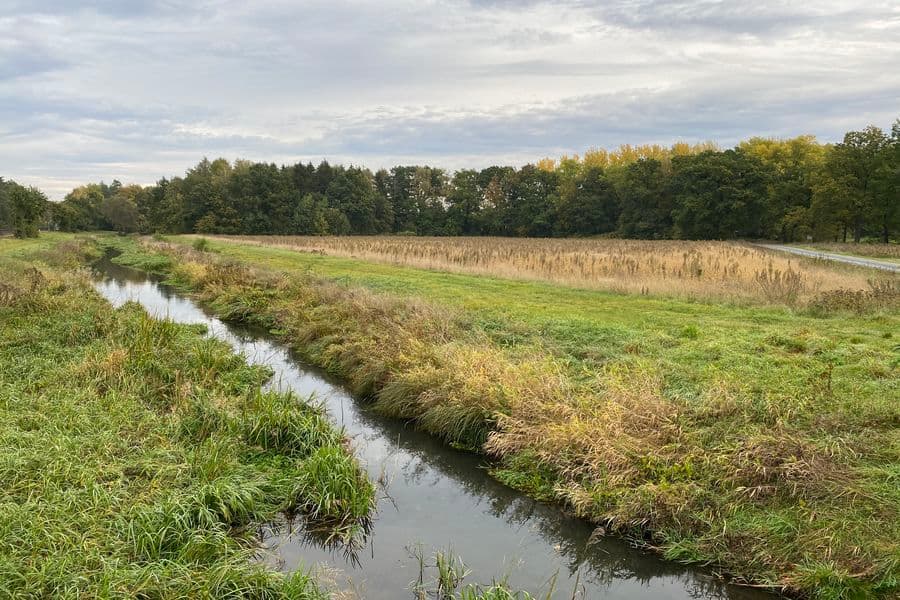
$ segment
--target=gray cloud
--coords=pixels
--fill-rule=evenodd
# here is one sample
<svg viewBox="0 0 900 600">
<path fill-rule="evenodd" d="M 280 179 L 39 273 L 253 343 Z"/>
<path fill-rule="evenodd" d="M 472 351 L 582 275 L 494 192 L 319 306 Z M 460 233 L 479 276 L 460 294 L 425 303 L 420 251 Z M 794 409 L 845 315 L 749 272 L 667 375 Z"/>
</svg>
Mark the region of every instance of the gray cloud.
<svg viewBox="0 0 900 600">
<path fill-rule="evenodd" d="M 288 0 L 180 2 L 61 1 L 4 3 L 0 26 L 0 174 L 40 186 L 58 199 L 76 183 L 102 178 L 145 183 L 182 172 L 204 155 L 283 161 L 327 159 L 380 167 L 399 162 L 433 162 L 453 168 L 499 162 L 519 163 L 545 156 L 628 143 L 713 139 L 727 145 L 749 136 L 812 133 L 828 141 L 871 122 L 887 127 L 900 113 L 900 9 L 892 2 L 823 1 L 810 3 L 647 0 L 536 2 L 446 0 L 432 3 L 392 0 L 375 3 L 317 0 L 299 5 Z"/>
</svg>

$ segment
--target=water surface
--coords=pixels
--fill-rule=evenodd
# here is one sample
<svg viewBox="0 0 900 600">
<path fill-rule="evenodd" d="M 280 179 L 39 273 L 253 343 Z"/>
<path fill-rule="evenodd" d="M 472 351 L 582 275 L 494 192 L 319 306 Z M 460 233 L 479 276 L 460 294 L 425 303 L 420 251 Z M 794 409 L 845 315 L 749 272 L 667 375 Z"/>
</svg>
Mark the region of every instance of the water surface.
<svg viewBox="0 0 900 600">
<path fill-rule="evenodd" d="M 144 273 L 103 260 L 97 266 L 96 289 L 116 307 L 130 300 L 140 303 L 152 316 L 178 322 L 205 325 L 212 336 L 228 343 L 252 363 L 267 365 L 275 374 L 267 386 L 304 397 L 314 395 L 324 404 L 332 420 L 346 432 L 359 459 L 373 480 L 384 482 L 384 489 L 366 546 L 352 557 L 340 549 L 327 548 L 305 535 L 301 528 L 284 523 L 266 526 L 262 532 L 266 553 L 263 559 L 286 571 L 315 567 L 331 570 L 341 585 L 359 590 L 361 597 L 373 600 L 393 600 L 410 597 L 406 590 L 418 576 L 420 566 L 411 551 L 418 547 L 427 557 L 448 549 L 461 557 L 472 572 L 467 582 L 490 583 L 493 578 L 506 577 L 512 587 L 544 595 L 555 581 L 554 600 L 578 598 L 630 599 L 719 599 L 752 600 L 772 599 L 778 597 L 758 590 L 723 584 L 705 571 L 668 562 L 615 538 L 592 539 L 592 526 L 554 507 L 532 500 L 498 483 L 487 474 L 483 458 L 457 451 L 399 421 L 382 417 L 367 409 L 331 378 L 297 360 L 291 351 L 263 331 L 224 323 L 189 299 Z"/>
</svg>

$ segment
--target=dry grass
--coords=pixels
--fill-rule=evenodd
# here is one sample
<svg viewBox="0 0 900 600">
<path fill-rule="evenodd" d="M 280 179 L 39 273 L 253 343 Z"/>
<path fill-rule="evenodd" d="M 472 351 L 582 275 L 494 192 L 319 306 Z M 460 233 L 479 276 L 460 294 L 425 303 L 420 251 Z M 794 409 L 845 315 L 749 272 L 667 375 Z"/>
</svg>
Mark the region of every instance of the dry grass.
<svg viewBox="0 0 900 600">
<path fill-rule="evenodd" d="M 575 239 L 458 238 L 257 236 L 218 236 L 222 239 L 419 268 L 553 282 L 571 286 L 620 292 L 706 300 L 721 300 L 760 304 L 796 305 L 808 302 L 822 293 L 838 290 L 862 291 L 869 289 L 867 278 L 872 275 L 860 269 L 828 265 L 735 242 L 714 242 Z"/>
<path fill-rule="evenodd" d="M 818 250 L 861 256 L 876 258 L 896 260 L 900 261 L 900 244 L 866 243 L 817 243 L 808 245 Z"/>
</svg>

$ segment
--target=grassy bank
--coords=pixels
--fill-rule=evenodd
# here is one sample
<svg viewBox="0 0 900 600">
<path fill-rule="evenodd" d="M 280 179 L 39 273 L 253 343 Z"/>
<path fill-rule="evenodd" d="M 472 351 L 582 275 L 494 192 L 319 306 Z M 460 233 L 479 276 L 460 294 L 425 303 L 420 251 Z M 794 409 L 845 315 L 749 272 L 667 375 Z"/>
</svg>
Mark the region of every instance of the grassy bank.
<svg viewBox="0 0 900 600">
<path fill-rule="evenodd" d="M 134 303 L 115 310 L 92 291 L 86 272 L 75 269 L 91 250 L 67 237 L 49 235 L 37 240 L 0 240 L 0 442 L 0 598 L 144 597 L 149 598 L 325 598 L 329 595 L 302 571 L 287 577 L 252 560 L 257 552 L 255 526 L 286 510 L 305 514 L 311 525 L 347 537 L 364 527 L 374 500 L 374 489 L 343 445 L 340 435 L 318 410 L 288 395 L 260 392 L 268 373 L 247 363 L 196 328 L 151 319 Z"/>
<path fill-rule="evenodd" d="M 197 252 L 190 238 L 176 238 L 176 245 L 131 246 L 123 259 L 134 264 L 153 262 L 178 284 L 193 291 L 223 317 L 253 321 L 278 332 L 312 362 L 340 375 L 385 413 L 409 419 L 449 442 L 484 451 L 501 459 L 496 477 L 537 497 L 563 502 L 585 518 L 653 545 L 671 559 L 709 563 L 743 580 L 821 598 L 892 597 L 900 588 L 900 438 L 898 315 L 896 308 L 794 310 L 694 302 L 566 288 L 545 284 L 430 271 L 230 242 L 210 242 Z"/>
</svg>

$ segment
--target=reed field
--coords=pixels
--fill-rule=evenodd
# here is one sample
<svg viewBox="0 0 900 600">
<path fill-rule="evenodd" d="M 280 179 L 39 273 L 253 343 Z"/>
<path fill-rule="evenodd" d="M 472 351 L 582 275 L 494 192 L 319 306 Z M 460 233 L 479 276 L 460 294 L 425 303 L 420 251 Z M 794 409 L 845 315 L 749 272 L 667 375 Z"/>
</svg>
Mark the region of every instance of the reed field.
<svg viewBox="0 0 900 600">
<path fill-rule="evenodd" d="M 856 292 L 871 291 L 871 281 L 886 279 L 884 275 L 767 250 L 739 242 L 596 239 L 540 239 L 532 238 L 450 237 L 430 238 L 395 236 L 216 236 L 221 239 L 262 245 L 418 268 L 551 282 L 583 288 L 704 300 L 796 305 L 810 303 L 823 294 L 840 290 Z"/>
<path fill-rule="evenodd" d="M 900 313 L 892 304 L 833 304 L 801 308 L 693 301 L 650 295 L 613 293 L 547 283 L 432 270 L 235 241 L 179 236 L 165 240 L 104 238 L 123 250 L 122 263 L 155 268 L 225 318 L 259 324 L 275 332 L 306 360 L 342 378 L 353 391 L 380 412 L 409 421 L 453 445 L 486 455 L 496 478 L 539 499 L 558 502 L 597 525 L 600 533 L 618 532 L 675 560 L 707 564 L 739 581 L 815 598 L 894 598 L 900 589 L 900 472 L 900 345 Z"/>
</svg>

